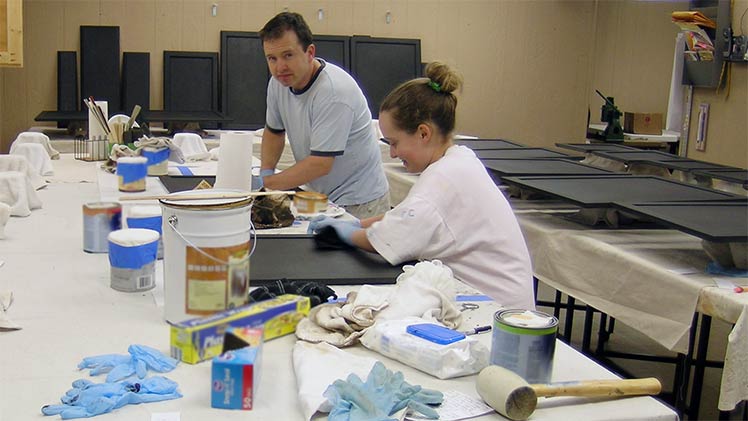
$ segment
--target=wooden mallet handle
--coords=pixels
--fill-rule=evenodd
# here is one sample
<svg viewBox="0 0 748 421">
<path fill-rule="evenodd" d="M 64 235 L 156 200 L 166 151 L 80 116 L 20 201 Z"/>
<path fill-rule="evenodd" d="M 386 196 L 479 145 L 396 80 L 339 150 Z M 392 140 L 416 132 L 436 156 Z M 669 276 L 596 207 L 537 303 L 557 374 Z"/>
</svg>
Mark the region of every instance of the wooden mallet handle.
<svg viewBox="0 0 748 421">
<path fill-rule="evenodd" d="M 654 378 L 643 378 L 639 379 L 631 379 L 597 380 L 566 382 L 546 384 L 533 384 L 529 386 L 535 390 L 537 397 L 571 396 L 588 397 L 610 397 L 636 395 L 658 395 L 661 391 L 661 385 L 658 379 Z"/>
</svg>

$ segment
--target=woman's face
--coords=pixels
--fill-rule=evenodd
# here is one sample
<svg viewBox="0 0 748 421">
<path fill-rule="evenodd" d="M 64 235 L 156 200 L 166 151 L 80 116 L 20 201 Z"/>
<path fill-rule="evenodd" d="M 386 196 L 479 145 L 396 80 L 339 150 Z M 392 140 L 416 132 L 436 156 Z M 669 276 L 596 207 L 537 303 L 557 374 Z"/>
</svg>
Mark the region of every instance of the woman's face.
<svg viewBox="0 0 748 421">
<path fill-rule="evenodd" d="M 396 126 L 391 114 L 388 110 L 379 113 L 379 123 L 384 139 L 390 144 L 390 157 L 400 159 L 408 172 L 413 173 L 418 173 L 423 171 L 431 162 L 431 153 L 429 145 L 429 141 L 431 138 L 431 131 L 425 124 L 421 124 L 415 132 L 411 134 L 407 133 Z"/>
</svg>

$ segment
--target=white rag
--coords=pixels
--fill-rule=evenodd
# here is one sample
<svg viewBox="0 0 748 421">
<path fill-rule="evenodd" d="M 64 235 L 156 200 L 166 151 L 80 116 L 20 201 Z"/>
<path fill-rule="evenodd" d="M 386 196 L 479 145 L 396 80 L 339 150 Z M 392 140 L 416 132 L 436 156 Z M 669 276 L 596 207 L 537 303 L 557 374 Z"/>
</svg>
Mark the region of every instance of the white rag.
<svg viewBox="0 0 748 421">
<path fill-rule="evenodd" d="M 7 171 L 5 172 L 0 172 L 0 203 L 4 203 L 10 207 L 10 215 L 24 217 L 31 215 L 31 210 L 41 208 L 42 204 L 35 191 L 28 177 L 23 173 L 16 171 Z"/>
<path fill-rule="evenodd" d="M 355 374 L 365 380 L 377 360 L 373 358 L 357 356 L 325 343 L 314 344 L 298 340 L 294 346 L 292 357 L 297 386 L 298 394 L 305 420 L 309 420 L 317 411 L 328 412 L 333 408 L 323 395 L 324 391 L 337 379 L 345 380 L 350 374 Z"/>
<path fill-rule="evenodd" d="M 0 203 L 0 239 L 5 239 L 5 227 L 10 217 L 11 209 L 10 205 L 4 203 Z"/>
<path fill-rule="evenodd" d="M 142 154 L 141 149 L 146 147 L 159 148 L 169 148 L 170 152 L 168 160 L 181 164 L 185 162 L 185 158 L 182 150 L 170 139 L 166 137 L 150 137 L 142 136 L 139 140 L 134 142 L 139 154 Z"/>
<path fill-rule="evenodd" d="M 176 133 L 174 137 L 173 143 L 180 148 L 186 161 L 192 161 L 209 160 L 211 156 L 202 138 L 198 135 L 194 133 Z"/>
<path fill-rule="evenodd" d="M 354 344 L 365 330 L 379 320 L 397 320 L 409 317 L 418 317 L 431 321 L 437 321 L 450 328 L 456 328 L 461 323 L 461 313 L 453 302 L 458 282 L 453 276 L 451 269 L 436 260 L 403 266 L 404 272 L 398 277 L 395 287 L 364 285 L 356 292 L 349 293 L 345 304 L 334 303 L 317 306 L 297 325 L 296 336 L 300 339 L 312 342 L 326 342 L 336 346 L 348 346 Z"/>
<path fill-rule="evenodd" d="M 13 303 L 13 296 L 12 292 L 6 291 L 0 291 L 0 332 L 8 330 L 18 330 L 22 327 L 11 320 L 7 316 L 7 311 Z"/>
<path fill-rule="evenodd" d="M 0 155 L 0 173 L 8 171 L 15 171 L 23 174 L 28 177 L 33 189 L 37 190 L 47 185 L 47 182 L 33 168 L 26 157 L 21 155 Z"/>
<path fill-rule="evenodd" d="M 60 159 L 60 153 L 52 147 L 49 137 L 43 133 L 37 132 L 20 132 L 12 144 L 10 150 L 11 155 L 17 145 L 28 143 L 37 143 L 42 145 L 51 159 L 56 160 Z"/>
<path fill-rule="evenodd" d="M 23 143 L 11 148 L 10 155 L 16 155 L 25 156 L 34 171 L 41 176 L 49 176 L 54 175 L 54 169 L 49 156 L 43 145 L 36 143 Z"/>
</svg>

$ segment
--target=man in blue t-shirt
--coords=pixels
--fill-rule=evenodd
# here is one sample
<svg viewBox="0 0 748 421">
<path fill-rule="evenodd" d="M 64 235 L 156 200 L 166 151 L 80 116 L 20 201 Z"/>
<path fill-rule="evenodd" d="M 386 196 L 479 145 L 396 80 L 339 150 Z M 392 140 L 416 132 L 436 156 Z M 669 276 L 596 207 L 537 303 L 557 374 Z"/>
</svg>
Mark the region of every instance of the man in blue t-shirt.
<svg viewBox="0 0 748 421">
<path fill-rule="evenodd" d="M 284 190 L 306 184 L 313 190 L 326 194 L 330 200 L 358 218 L 365 218 L 383 213 L 390 209 L 388 186 L 382 166 L 380 152 L 366 99 L 354 79 L 341 68 L 316 57 L 311 31 L 301 15 L 284 11 L 271 19 L 259 33 L 272 78 L 268 81 L 266 125 L 263 133 L 261 155 L 261 184 L 270 189 Z M 279 173 L 273 173 L 284 148 L 286 133 L 297 164 Z"/>
</svg>

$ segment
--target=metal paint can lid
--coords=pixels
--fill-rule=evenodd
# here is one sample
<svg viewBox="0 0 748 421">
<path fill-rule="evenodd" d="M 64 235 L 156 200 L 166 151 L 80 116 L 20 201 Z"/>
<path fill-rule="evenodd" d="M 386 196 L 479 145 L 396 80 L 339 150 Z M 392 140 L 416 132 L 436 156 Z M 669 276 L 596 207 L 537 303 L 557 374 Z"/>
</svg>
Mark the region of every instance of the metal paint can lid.
<svg viewBox="0 0 748 421">
<path fill-rule="evenodd" d="M 122 212 L 122 208 L 120 204 L 116 202 L 91 202 L 83 205 L 83 211 L 84 215 L 109 214 L 120 213 Z"/>
<path fill-rule="evenodd" d="M 533 310 L 515 309 L 508 309 L 496 313 L 495 318 L 499 327 L 507 327 L 540 334 L 551 333 L 555 332 L 558 324 L 558 319 L 545 313 Z"/>
</svg>

